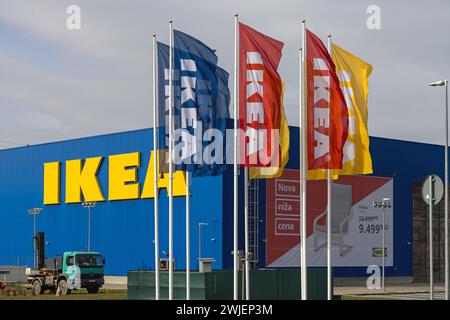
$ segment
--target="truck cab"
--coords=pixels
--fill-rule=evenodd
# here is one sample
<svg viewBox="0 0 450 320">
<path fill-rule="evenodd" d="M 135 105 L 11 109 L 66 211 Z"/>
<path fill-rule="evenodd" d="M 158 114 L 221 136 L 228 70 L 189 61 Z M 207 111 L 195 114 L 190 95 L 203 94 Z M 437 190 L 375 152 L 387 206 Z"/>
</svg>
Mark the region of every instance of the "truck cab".
<svg viewBox="0 0 450 320">
<path fill-rule="evenodd" d="M 32 286 L 33 294 L 38 295 L 47 289 L 54 292 L 64 295 L 70 293 L 71 290 L 76 290 L 84 287 L 90 293 L 97 293 L 104 283 L 104 269 L 105 259 L 99 252 L 84 252 L 72 251 L 66 252 L 61 256 L 44 260 L 46 264 L 41 264 L 40 268 L 30 272 L 28 279 Z"/>
<path fill-rule="evenodd" d="M 104 267 L 105 259 L 99 252 L 65 252 L 63 256 L 62 273 L 67 277 L 67 289 L 71 290 L 83 288 L 86 288 L 89 293 L 97 293 L 102 285 L 104 284 Z"/>
</svg>

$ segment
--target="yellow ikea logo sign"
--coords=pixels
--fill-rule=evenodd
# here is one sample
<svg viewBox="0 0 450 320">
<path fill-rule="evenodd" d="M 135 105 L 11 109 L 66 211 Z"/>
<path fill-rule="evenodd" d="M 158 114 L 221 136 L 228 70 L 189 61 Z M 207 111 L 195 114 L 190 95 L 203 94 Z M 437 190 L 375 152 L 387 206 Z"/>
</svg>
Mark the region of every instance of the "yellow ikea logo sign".
<svg viewBox="0 0 450 320">
<path fill-rule="evenodd" d="M 372 248 L 372 257 L 382 257 L 384 255 L 386 258 L 387 256 L 387 248 Z"/>
<path fill-rule="evenodd" d="M 123 154 L 112 155 L 108 157 L 108 200 L 121 200 L 150 198 L 154 198 L 154 154 L 152 150 L 150 155 L 150 159 L 144 184 L 142 190 L 138 179 L 137 170 L 140 166 L 140 162 L 141 156 L 139 152 Z M 65 203 L 81 203 L 83 197 L 85 201 L 105 201 L 105 197 L 99 184 L 97 175 L 103 161 L 103 157 L 93 157 L 93 158 L 70 160 L 65 161 L 66 174 L 65 181 Z M 44 163 L 44 194 L 43 201 L 45 205 L 60 204 L 60 174 L 61 162 Z M 173 181 L 173 196 L 186 196 L 186 184 L 184 172 L 180 171 L 175 171 Z M 169 184 L 169 175 L 161 173 L 157 178 L 158 191 L 163 188 L 168 190 Z"/>
</svg>

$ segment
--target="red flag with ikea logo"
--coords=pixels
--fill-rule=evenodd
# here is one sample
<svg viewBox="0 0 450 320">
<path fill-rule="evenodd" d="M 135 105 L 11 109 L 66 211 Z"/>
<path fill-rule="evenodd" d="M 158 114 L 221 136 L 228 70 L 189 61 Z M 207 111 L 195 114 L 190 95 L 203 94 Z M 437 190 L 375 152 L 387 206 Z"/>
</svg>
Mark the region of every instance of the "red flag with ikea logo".
<svg viewBox="0 0 450 320">
<path fill-rule="evenodd" d="M 241 154 L 241 166 L 250 167 L 250 178 L 272 178 L 280 176 L 288 160 L 289 140 L 289 130 L 283 108 L 283 83 L 277 70 L 282 54 L 283 43 L 259 32 L 244 24 L 239 23 L 239 49 L 240 69 L 239 124 L 243 137 L 240 148 Z"/>
<path fill-rule="evenodd" d="M 307 39 L 306 52 L 307 112 L 308 170 L 321 169 L 341 169 L 342 167 L 344 145 L 348 134 L 348 112 L 344 96 L 340 88 L 339 81 L 335 72 L 335 65 L 328 51 L 319 38 L 307 29 L 306 41 Z"/>
</svg>

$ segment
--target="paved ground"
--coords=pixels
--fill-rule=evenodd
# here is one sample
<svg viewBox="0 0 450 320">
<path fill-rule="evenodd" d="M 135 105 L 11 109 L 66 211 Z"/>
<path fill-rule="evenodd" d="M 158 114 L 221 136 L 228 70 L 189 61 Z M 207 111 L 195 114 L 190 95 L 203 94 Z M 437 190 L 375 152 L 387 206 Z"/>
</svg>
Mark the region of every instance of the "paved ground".
<svg viewBox="0 0 450 320">
<path fill-rule="evenodd" d="M 334 287 L 334 295 L 340 297 L 345 300 L 384 300 L 388 299 L 403 300 L 429 300 L 429 283 L 406 283 L 404 284 L 386 284 L 384 293 L 379 290 L 371 290 L 362 285 L 339 285 Z M 0 294 L 0 300 L 7 299 L 60 300 L 76 300 L 80 299 L 95 300 L 107 299 L 111 300 L 122 299 L 127 299 L 126 289 L 127 285 L 127 277 L 113 277 L 105 276 L 105 285 L 99 294 L 88 294 L 83 290 L 75 291 L 70 295 L 63 297 L 57 297 L 52 294 L 47 294 L 39 296 L 31 296 L 31 291 L 24 287 L 16 293 L 16 296 Z M 435 300 L 442 300 L 444 297 L 444 287 L 443 283 L 436 283 L 434 289 L 435 294 L 434 297 Z M 16 287 L 21 288 L 21 286 Z"/>
<path fill-rule="evenodd" d="M 103 287 L 103 288 L 113 290 L 127 290 L 127 276 L 105 276 L 104 279 L 105 279 L 105 283 Z"/>
<path fill-rule="evenodd" d="M 47 292 L 38 296 L 31 295 L 31 290 L 23 290 L 16 287 L 8 289 L 9 294 L 5 294 L 5 292 L 1 292 L 0 297 L 0 301 L 3 300 L 127 300 L 127 292 L 123 290 L 117 290 L 101 289 L 99 293 L 95 294 L 89 294 L 83 289 L 75 291 L 65 296 L 57 296 L 54 294 Z"/>
<path fill-rule="evenodd" d="M 6 289 L 0 291 L 0 300 L 120 300 L 127 299 L 127 277 L 109 276 L 105 276 L 105 284 L 98 294 L 88 294 L 85 289 L 77 290 L 68 295 L 58 297 L 54 294 L 49 293 L 48 291 L 41 295 L 37 296 L 31 296 L 31 285 L 19 285 L 9 284 Z"/>
<path fill-rule="evenodd" d="M 334 294 L 338 296 L 342 296 L 343 299 L 384 299 L 407 300 L 430 300 L 429 287 L 429 283 L 410 283 L 408 284 L 398 284 L 392 285 L 386 284 L 385 291 L 383 294 L 380 290 L 371 290 L 362 286 L 340 286 L 334 288 Z M 434 300 L 440 300 L 444 299 L 444 288 L 443 283 L 436 283 L 434 289 Z"/>
</svg>

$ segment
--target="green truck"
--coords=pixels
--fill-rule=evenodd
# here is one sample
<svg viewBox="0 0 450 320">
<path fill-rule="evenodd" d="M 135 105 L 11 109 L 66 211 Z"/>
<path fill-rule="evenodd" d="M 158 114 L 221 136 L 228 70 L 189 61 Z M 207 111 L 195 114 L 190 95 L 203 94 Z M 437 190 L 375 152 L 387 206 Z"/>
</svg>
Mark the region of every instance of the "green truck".
<svg viewBox="0 0 450 320">
<path fill-rule="evenodd" d="M 42 293 L 46 290 L 63 295 L 69 294 L 72 290 L 76 290 L 82 288 L 86 288 L 89 293 L 97 293 L 104 283 L 104 269 L 105 259 L 99 252 L 80 252 L 76 251 L 66 252 L 61 256 L 49 259 L 45 259 L 45 255 L 44 246 L 39 244 L 44 243 L 43 234 L 41 239 L 37 239 L 38 266 L 37 270 L 31 270 L 28 275 L 28 281 L 32 286 L 33 294 L 38 295 Z"/>
</svg>

